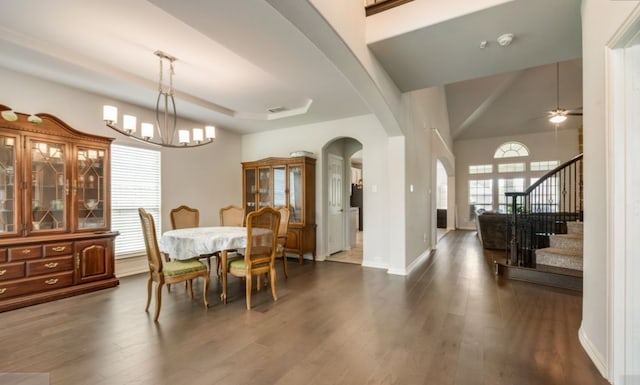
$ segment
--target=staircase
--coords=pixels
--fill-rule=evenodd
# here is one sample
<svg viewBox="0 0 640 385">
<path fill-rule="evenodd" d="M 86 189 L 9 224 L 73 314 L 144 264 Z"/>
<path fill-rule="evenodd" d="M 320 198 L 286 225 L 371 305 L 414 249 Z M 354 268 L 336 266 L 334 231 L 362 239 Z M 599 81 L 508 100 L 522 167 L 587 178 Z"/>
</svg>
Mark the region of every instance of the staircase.
<svg viewBox="0 0 640 385">
<path fill-rule="evenodd" d="M 502 262 L 496 261 L 496 273 L 510 279 L 521 280 L 546 285 L 582 291 L 583 251 L 583 156 L 580 154 L 547 173 L 523 192 L 505 192 L 509 202 L 508 210 L 511 214 L 508 224 L 507 238 L 509 242 L 506 261 Z"/>
<path fill-rule="evenodd" d="M 583 269 L 583 222 L 566 222 L 567 234 L 553 234 L 549 235 L 549 241 L 550 247 L 535 250 L 536 260 L 536 267 L 539 269 L 555 268 L 572 270 L 581 272 Z"/>
</svg>

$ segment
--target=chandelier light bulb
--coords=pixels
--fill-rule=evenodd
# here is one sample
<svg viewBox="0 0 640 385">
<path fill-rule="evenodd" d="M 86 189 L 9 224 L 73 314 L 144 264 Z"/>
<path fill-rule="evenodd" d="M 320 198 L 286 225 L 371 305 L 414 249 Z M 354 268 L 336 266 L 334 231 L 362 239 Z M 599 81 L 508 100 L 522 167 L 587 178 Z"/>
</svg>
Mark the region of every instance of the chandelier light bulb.
<svg viewBox="0 0 640 385">
<path fill-rule="evenodd" d="M 207 139 L 212 140 L 216 138 L 216 130 L 215 126 L 205 126 L 205 135 Z"/>
<path fill-rule="evenodd" d="M 146 140 L 153 138 L 154 126 L 152 123 L 142 123 L 141 126 L 141 136 Z"/>
<path fill-rule="evenodd" d="M 103 108 L 103 120 L 109 124 L 116 124 L 117 122 L 117 118 L 118 114 L 117 107 L 108 105 L 104 105 Z"/>
<path fill-rule="evenodd" d="M 136 131 L 137 120 L 135 116 L 131 115 L 125 115 L 127 114 L 123 115 L 123 126 L 124 130 L 130 133 L 132 133 Z"/>
</svg>

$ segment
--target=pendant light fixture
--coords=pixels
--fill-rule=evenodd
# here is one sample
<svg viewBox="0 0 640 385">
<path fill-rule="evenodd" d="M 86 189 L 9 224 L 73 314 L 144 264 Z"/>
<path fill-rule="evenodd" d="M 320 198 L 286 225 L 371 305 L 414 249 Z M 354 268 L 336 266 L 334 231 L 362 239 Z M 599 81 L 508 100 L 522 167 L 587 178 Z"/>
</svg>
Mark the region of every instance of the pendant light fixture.
<svg viewBox="0 0 640 385">
<path fill-rule="evenodd" d="M 132 115 L 122 115 L 122 129 L 116 126 L 118 119 L 118 111 L 116 106 L 103 105 L 103 119 L 108 127 L 126 136 L 139 141 L 164 147 L 181 148 L 188 148 L 197 147 L 212 143 L 215 138 L 215 126 L 207 126 L 200 128 L 195 128 L 191 130 L 177 129 L 177 116 L 174 96 L 173 81 L 175 57 L 159 50 L 153 53 L 159 58 L 159 71 L 158 93 L 155 110 L 156 118 L 156 124 L 141 122 L 139 135 L 137 129 L 137 118 Z M 164 85 L 165 63 L 168 63 L 168 84 Z"/>
<path fill-rule="evenodd" d="M 557 101 L 556 108 L 550 112 L 549 121 L 555 124 L 559 124 L 567 120 L 567 110 L 563 109 L 559 107 L 559 94 L 560 90 L 559 77 L 559 61 L 556 64 L 556 97 Z"/>
</svg>

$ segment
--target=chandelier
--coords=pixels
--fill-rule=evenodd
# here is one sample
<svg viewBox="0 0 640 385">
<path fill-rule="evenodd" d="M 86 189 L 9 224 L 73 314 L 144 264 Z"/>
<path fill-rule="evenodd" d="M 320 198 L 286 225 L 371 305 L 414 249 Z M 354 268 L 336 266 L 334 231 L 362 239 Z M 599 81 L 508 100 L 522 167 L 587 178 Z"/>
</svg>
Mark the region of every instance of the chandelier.
<svg viewBox="0 0 640 385">
<path fill-rule="evenodd" d="M 137 129 L 137 119 L 134 115 L 122 115 L 122 128 L 117 127 L 118 117 L 117 107 L 108 105 L 103 106 L 103 116 L 106 126 L 126 136 L 139 141 L 165 147 L 178 148 L 189 148 L 201 146 L 212 143 L 215 138 L 215 126 L 207 126 L 200 128 L 194 128 L 190 131 L 185 129 L 176 129 L 177 117 L 174 96 L 173 84 L 174 66 L 175 57 L 158 50 L 153 53 L 159 57 L 159 69 L 158 94 L 155 111 L 156 117 L 156 125 L 144 122 L 140 124 L 140 133 Z M 168 86 L 163 81 L 165 72 L 164 63 L 168 62 Z"/>
</svg>

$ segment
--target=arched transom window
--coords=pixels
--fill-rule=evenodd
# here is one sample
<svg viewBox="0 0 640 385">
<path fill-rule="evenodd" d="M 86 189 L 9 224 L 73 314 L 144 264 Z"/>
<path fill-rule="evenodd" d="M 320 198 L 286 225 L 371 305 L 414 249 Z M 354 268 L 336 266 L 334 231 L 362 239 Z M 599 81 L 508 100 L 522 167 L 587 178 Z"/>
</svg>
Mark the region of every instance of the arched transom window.
<svg viewBox="0 0 640 385">
<path fill-rule="evenodd" d="M 494 155 L 494 158 L 499 158 L 520 157 L 529 156 L 529 151 L 527 147 L 523 144 L 518 142 L 506 142 L 499 146 Z"/>
</svg>

